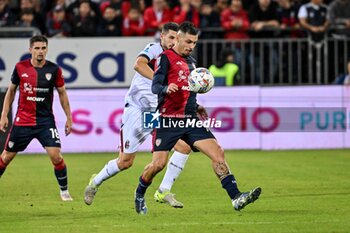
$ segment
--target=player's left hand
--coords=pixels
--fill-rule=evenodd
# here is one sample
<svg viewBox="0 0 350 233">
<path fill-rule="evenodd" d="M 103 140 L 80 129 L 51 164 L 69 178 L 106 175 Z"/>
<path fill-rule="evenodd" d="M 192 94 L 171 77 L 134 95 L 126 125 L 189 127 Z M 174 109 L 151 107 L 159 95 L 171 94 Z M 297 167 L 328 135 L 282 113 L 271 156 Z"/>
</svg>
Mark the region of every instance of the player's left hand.
<svg viewBox="0 0 350 233">
<path fill-rule="evenodd" d="M 203 106 L 199 105 L 197 109 L 197 113 L 200 119 L 202 120 L 206 120 L 208 118 L 208 114 L 206 110 Z"/>
<path fill-rule="evenodd" d="M 170 83 L 168 86 L 167 90 L 167 94 L 170 94 L 175 92 L 178 91 L 178 86 L 174 83 Z"/>
<path fill-rule="evenodd" d="M 67 120 L 65 126 L 65 135 L 67 136 L 71 133 L 72 129 L 72 120 Z"/>
<path fill-rule="evenodd" d="M 0 131 L 5 132 L 8 126 L 8 118 L 6 117 L 2 117 L 0 121 Z"/>
</svg>

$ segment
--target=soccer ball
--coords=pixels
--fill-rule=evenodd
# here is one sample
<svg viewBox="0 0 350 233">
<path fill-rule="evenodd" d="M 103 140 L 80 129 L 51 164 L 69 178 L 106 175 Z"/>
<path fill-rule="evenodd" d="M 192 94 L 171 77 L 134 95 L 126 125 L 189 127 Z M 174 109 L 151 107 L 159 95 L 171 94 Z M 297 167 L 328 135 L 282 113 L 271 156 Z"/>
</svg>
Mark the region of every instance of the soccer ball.
<svg viewBox="0 0 350 233">
<path fill-rule="evenodd" d="M 214 78 L 210 71 L 208 69 L 201 67 L 200 67 L 193 70 L 188 77 L 188 82 L 190 91 L 192 91 L 196 93 L 206 93 L 210 91 L 214 85 Z"/>
</svg>

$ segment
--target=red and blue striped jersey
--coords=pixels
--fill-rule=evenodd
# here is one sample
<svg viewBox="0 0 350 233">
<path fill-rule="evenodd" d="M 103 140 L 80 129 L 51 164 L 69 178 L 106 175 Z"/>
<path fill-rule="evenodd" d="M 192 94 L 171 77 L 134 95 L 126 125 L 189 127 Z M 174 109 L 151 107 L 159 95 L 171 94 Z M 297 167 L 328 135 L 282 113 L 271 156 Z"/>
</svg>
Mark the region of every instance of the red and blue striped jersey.
<svg viewBox="0 0 350 233">
<path fill-rule="evenodd" d="M 172 48 L 168 50 L 164 51 L 158 59 L 156 66 L 157 65 L 152 84 L 152 92 L 158 95 L 158 108 L 163 117 L 169 117 L 182 118 L 190 116 L 196 116 L 197 108 L 196 93 L 190 91 L 188 84 L 188 77 L 193 69 L 195 69 L 195 65 L 196 61 L 192 56 L 184 57 L 176 53 Z M 170 83 L 174 83 L 178 86 L 179 90 L 173 93 L 169 94 L 166 93 L 167 88 Z"/>
<path fill-rule="evenodd" d="M 31 63 L 29 59 L 17 63 L 13 72 L 11 79 L 12 83 L 19 86 L 19 96 L 17 112 L 14 121 L 14 125 L 21 126 L 35 126 L 55 123 L 54 122 L 54 117 L 52 109 L 53 99 L 53 91 L 54 87 L 61 87 L 64 85 L 64 81 L 61 68 L 57 65 L 47 60 L 45 64 L 42 68 L 34 67 Z"/>
</svg>

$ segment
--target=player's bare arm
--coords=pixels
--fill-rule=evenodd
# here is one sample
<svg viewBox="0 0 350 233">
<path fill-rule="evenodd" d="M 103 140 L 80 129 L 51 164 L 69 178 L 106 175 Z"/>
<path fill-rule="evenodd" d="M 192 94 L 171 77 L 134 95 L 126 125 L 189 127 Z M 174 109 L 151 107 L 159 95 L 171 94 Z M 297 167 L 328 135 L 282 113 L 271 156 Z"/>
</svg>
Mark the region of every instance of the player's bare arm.
<svg viewBox="0 0 350 233">
<path fill-rule="evenodd" d="M 65 86 L 63 86 L 57 88 L 59 95 L 61 105 L 64 111 L 67 118 L 65 126 L 65 132 L 66 136 L 70 134 L 72 129 L 72 116 L 69 101 L 68 96 L 66 91 Z"/>
<path fill-rule="evenodd" d="M 12 104 L 15 97 L 16 89 L 17 89 L 17 85 L 11 83 L 6 93 L 4 101 L 3 106 L 0 123 L 0 130 L 4 132 L 5 132 L 8 126 L 8 114 L 10 110 Z"/>
<path fill-rule="evenodd" d="M 154 73 L 153 71 L 148 64 L 149 62 L 147 58 L 143 56 L 139 56 L 136 60 L 133 69 L 144 77 L 151 80 L 153 79 L 153 75 Z"/>
<path fill-rule="evenodd" d="M 205 106 L 198 105 L 197 109 L 197 113 L 201 119 L 206 120 L 208 118 L 208 114 L 205 108 L 203 107 Z"/>
</svg>

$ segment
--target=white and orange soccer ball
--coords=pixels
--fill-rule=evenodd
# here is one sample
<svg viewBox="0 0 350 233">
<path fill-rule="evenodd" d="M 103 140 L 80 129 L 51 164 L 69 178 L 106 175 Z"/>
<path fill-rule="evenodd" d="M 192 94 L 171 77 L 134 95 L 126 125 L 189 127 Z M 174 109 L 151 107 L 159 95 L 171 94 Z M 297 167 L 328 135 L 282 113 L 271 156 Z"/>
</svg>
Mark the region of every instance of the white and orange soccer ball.
<svg viewBox="0 0 350 233">
<path fill-rule="evenodd" d="M 200 94 L 209 92 L 212 88 L 214 85 L 215 81 L 213 76 L 209 70 L 200 66 L 192 71 L 188 77 L 188 83 L 190 91 L 192 91 L 196 93 L 200 93 Z"/>
</svg>

